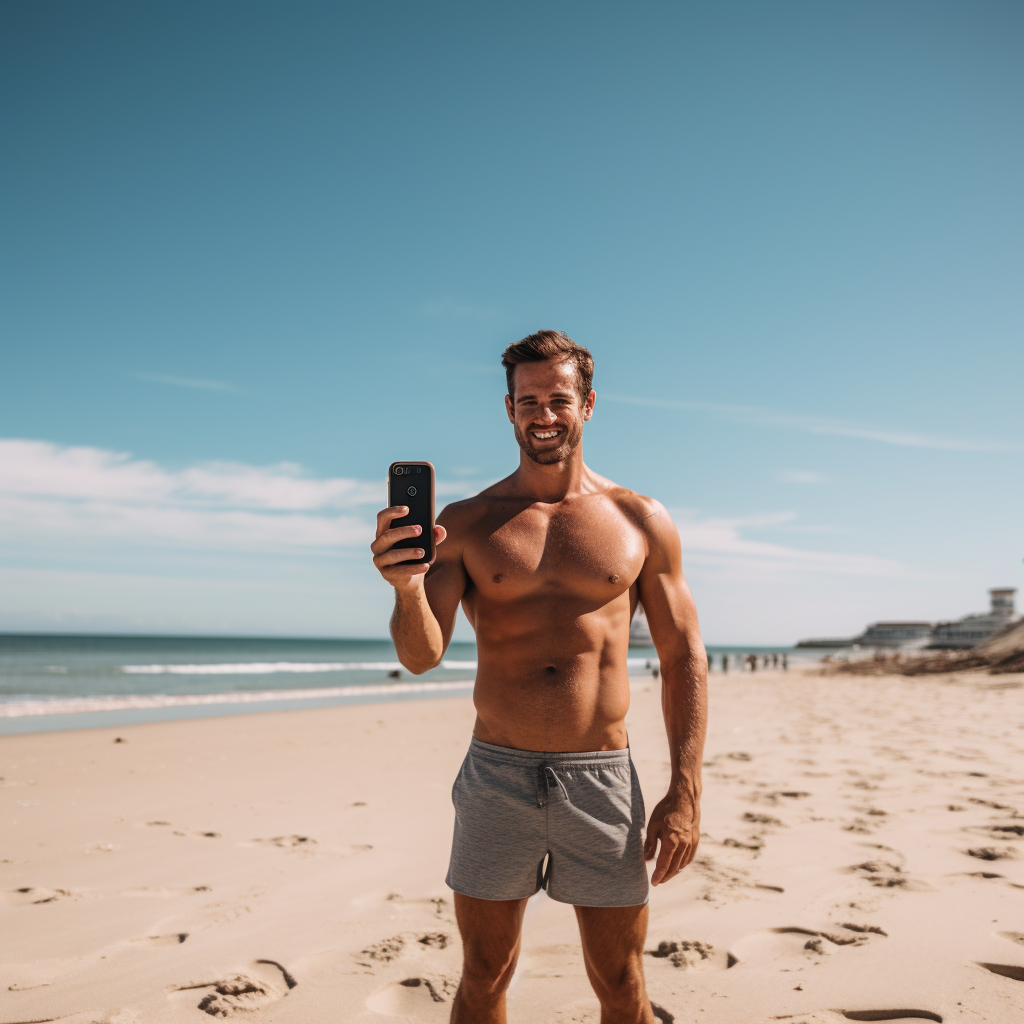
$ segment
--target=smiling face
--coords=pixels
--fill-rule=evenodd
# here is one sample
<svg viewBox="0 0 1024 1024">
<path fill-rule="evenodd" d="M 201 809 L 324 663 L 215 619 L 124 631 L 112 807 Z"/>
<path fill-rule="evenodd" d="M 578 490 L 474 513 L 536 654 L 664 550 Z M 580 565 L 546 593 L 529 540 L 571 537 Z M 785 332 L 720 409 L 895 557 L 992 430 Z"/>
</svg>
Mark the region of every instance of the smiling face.
<svg viewBox="0 0 1024 1024">
<path fill-rule="evenodd" d="M 560 462 L 568 458 L 581 442 L 584 422 L 591 418 L 596 394 L 592 389 L 584 402 L 580 397 L 576 367 L 570 362 L 539 361 L 519 364 L 514 369 L 514 397 L 506 396 L 506 407 L 510 421 L 513 425 L 516 439 L 524 453 L 535 462 L 544 465 Z"/>
</svg>

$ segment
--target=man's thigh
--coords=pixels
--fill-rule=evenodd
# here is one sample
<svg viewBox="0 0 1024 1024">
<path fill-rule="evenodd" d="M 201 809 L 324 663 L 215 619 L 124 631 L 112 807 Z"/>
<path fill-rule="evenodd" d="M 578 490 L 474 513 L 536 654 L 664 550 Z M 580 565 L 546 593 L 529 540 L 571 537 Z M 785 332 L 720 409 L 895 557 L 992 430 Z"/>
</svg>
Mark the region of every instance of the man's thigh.
<svg viewBox="0 0 1024 1024">
<path fill-rule="evenodd" d="M 503 901 L 479 899 L 454 892 L 454 905 L 466 961 L 481 970 L 497 972 L 507 968 L 517 959 L 527 898 Z"/>
</svg>

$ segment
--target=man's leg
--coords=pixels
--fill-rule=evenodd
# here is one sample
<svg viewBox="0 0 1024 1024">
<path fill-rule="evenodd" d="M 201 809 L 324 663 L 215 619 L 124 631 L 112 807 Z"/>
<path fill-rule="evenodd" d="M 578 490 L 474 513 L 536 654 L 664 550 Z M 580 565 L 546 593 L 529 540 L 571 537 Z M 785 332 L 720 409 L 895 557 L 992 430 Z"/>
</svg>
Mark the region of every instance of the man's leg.
<svg viewBox="0 0 1024 1024">
<path fill-rule="evenodd" d="M 479 899 L 455 893 L 454 904 L 464 952 L 463 973 L 454 1001 L 450 1021 L 454 1024 L 506 1024 L 505 993 L 512 978 L 520 950 L 521 930 L 527 899 L 500 901 Z"/>
<path fill-rule="evenodd" d="M 647 904 L 627 907 L 576 907 L 587 974 L 601 1004 L 601 1024 L 657 1024 L 646 992 L 642 960 L 648 920 Z"/>
</svg>

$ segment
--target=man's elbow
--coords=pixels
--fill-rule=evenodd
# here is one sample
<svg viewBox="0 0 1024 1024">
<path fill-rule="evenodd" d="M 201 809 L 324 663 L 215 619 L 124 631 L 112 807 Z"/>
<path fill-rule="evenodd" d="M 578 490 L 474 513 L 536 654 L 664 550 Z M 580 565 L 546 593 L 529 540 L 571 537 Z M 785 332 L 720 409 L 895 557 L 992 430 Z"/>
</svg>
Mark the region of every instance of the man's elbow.
<svg viewBox="0 0 1024 1024">
<path fill-rule="evenodd" d="M 414 675 L 419 675 L 436 668 L 441 664 L 442 657 L 439 654 L 436 658 L 432 657 L 424 659 L 416 659 L 408 657 L 400 657 L 400 662 L 408 671 Z"/>
</svg>

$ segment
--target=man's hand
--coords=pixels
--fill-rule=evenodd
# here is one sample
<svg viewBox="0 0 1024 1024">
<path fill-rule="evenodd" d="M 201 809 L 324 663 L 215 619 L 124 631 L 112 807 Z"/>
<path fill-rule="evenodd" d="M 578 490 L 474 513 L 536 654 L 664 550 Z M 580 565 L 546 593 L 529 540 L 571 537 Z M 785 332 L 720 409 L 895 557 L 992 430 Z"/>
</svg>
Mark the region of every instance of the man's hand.
<svg viewBox="0 0 1024 1024">
<path fill-rule="evenodd" d="M 375 539 L 369 546 L 374 555 L 373 562 L 384 578 L 399 591 L 423 586 L 422 578 L 430 568 L 430 563 L 407 564 L 409 560 L 423 557 L 424 551 L 420 548 L 393 548 L 394 543 L 403 539 L 420 536 L 422 528 L 419 524 L 390 529 L 391 521 L 409 514 L 409 508 L 405 506 L 392 506 L 378 513 Z M 443 542 L 447 534 L 443 526 L 435 525 L 434 530 L 435 546 Z"/>
<path fill-rule="evenodd" d="M 699 840 L 699 798 L 695 798 L 685 790 L 672 790 L 656 805 L 649 819 L 644 852 L 645 860 L 653 860 L 657 851 L 657 861 L 652 877 L 652 884 L 657 885 L 669 880 L 693 860 Z M 656 849 L 660 840 L 660 852 Z"/>
</svg>

